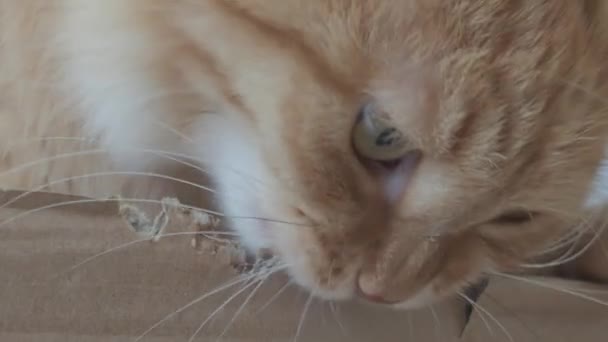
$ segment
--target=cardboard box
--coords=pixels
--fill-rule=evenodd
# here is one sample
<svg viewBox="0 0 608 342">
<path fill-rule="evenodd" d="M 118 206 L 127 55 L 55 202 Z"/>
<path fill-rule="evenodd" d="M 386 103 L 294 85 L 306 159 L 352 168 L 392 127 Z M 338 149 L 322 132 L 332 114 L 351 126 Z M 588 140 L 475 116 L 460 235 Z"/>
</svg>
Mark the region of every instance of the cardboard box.
<svg viewBox="0 0 608 342">
<path fill-rule="evenodd" d="M 154 242 L 135 233 L 119 211 L 119 200 L 99 201 L 50 193 L 23 194 L 9 191 L 0 194 L 0 341 L 130 342 L 147 333 L 140 342 L 188 341 L 199 330 L 194 341 L 435 341 L 504 342 L 561 341 L 591 342 L 608 341 L 608 287 L 549 278 L 491 279 L 474 306 L 457 300 L 414 312 L 400 312 L 358 303 L 331 304 L 309 299 L 308 294 L 289 283 L 285 275 L 277 274 L 261 283 L 252 282 L 238 295 L 245 282 L 216 293 L 212 291 L 253 272 L 236 269 L 233 265 L 242 255 L 222 240 L 215 245 L 206 239 L 201 250 L 192 247 L 192 226 L 171 214 L 163 234 L 173 234 Z"/>
</svg>

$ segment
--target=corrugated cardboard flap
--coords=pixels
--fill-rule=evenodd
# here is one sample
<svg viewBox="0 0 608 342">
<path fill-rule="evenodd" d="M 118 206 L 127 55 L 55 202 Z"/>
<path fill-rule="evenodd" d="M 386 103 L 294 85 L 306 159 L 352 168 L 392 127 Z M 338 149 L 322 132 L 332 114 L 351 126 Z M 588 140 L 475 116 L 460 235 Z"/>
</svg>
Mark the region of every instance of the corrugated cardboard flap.
<svg viewBox="0 0 608 342">
<path fill-rule="evenodd" d="M 555 288 L 565 286 L 555 279 L 517 281 L 510 279 L 493 279 L 477 304 L 487 312 L 475 311 L 465 329 L 465 304 L 457 301 L 415 312 L 397 312 L 355 303 L 330 304 L 310 299 L 308 294 L 290 285 L 284 275 L 278 274 L 268 279 L 258 288 L 256 283 L 237 294 L 247 283 L 240 283 L 221 291 L 216 290 L 244 275 L 231 267 L 232 257 L 220 250 L 207 249 L 201 253 L 192 248 L 191 226 L 171 220 L 163 233 L 170 235 L 155 243 L 136 235 L 119 215 L 117 201 L 101 201 L 41 193 L 22 195 L 18 192 L 3 192 L 0 198 L 0 249 L 0 341 L 105 341 L 134 341 L 145 333 L 144 342 L 187 341 L 205 321 L 194 341 L 238 341 L 442 341 L 457 341 L 464 329 L 464 341 L 606 341 L 602 333 L 608 326 L 608 308 L 600 303 L 536 286 L 529 282 L 541 282 Z M 596 298 L 603 289 L 596 289 L 585 294 Z M 565 283 L 580 293 L 582 284 Z M 486 317 L 489 311 L 495 318 Z M 580 328 L 566 328 L 572 324 Z"/>
</svg>

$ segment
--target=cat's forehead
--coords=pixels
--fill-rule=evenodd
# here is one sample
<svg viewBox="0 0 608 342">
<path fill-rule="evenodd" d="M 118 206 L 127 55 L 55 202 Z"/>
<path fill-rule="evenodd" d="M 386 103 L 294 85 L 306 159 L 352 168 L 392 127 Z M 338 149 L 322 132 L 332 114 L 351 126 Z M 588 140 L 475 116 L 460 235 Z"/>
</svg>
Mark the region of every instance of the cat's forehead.
<svg viewBox="0 0 608 342">
<path fill-rule="evenodd" d="M 535 41 L 545 31 L 552 29 L 563 30 L 569 29 L 568 21 L 577 24 L 572 20 L 572 15 L 580 15 L 581 6 L 565 0 L 535 3 L 497 0 L 480 2 L 475 0 L 392 0 L 379 2 L 342 0 L 306 0 L 244 1 L 233 1 L 274 27 L 295 33 L 291 39 L 304 39 L 308 45 L 319 47 L 318 51 L 324 51 L 329 59 L 342 48 L 344 53 L 351 53 L 351 58 L 357 58 L 352 53 L 366 54 L 372 59 L 382 59 L 390 55 L 401 55 L 415 53 L 410 49 L 446 50 L 463 47 L 500 45 L 504 47 L 522 41 Z"/>
</svg>

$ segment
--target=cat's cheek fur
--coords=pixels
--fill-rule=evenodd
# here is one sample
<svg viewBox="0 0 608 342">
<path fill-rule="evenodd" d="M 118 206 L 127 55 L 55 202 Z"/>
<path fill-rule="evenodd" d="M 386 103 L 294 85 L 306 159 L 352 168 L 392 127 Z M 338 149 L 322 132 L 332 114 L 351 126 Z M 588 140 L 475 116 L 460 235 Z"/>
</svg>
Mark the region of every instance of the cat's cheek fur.
<svg viewBox="0 0 608 342">
<path fill-rule="evenodd" d="M 215 182 L 216 196 L 219 201 L 220 211 L 227 216 L 231 228 L 237 231 L 246 247 L 253 251 L 272 247 L 268 230 L 268 223 L 258 218 L 268 218 L 262 211 L 262 202 L 267 200 L 272 192 L 270 188 L 273 183 L 262 160 L 254 131 L 245 121 L 229 114 L 209 114 L 201 117 L 197 125 L 196 132 L 195 154 L 199 156 Z"/>
</svg>

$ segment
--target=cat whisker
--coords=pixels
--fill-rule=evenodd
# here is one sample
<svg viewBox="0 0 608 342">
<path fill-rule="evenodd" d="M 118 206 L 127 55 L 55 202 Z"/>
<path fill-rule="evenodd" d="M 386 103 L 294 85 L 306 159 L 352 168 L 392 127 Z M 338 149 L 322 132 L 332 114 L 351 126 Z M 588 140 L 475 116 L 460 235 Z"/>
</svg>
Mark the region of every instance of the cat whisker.
<svg viewBox="0 0 608 342">
<path fill-rule="evenodd" d="M 540 251 L 535 254 L 540 256 L 557 251 L 565 247 L 570 246 L 577 243 L 585 234 L 591 227 L 590 225 L 585 225 L 582 230 L 579 225 L 579 227 L 567 232 L 564 236 L 559 239 L 557 239 L 555 243 Z"/>
<path fill-rule="evenodd" d="M 306 317 L 310 309 L 312 303 L 314 299 L 314 292 L 311 292 L 308 297 L 304 305 L 300 319 L 294 337 L 293 342 L 297 342 L 302 333 L 303 328 L 306 320 Z"/>
<path fill-rule="evenodd" d="M 440 320 L 438 315 L 433 306 L 434 305 L 429 305 L 429 309 L 433 318 L 434 322 L 435 330 L 435 339 L 440 341 L 441 340 L 442 332 L 441 334 L 442 329 Z"/>
<path fill-rule="evenodd" d="M 228 323 L 222 333 L 217 337 L 216 341 L 220 341 L 225 335 L 227 333 L 238 317 L 243 311 L 246 306 L 252 299 L 265 282 L 271 277 L 272 273 L 266 275 L 263 279 L 259 281 L 258 285 L 254 288 L 234 314 L 232 319 Z"/>
<path fill-rule="evenodd" d="M 7 170 L 0 172 L 0 177 L 2 177 L 22 171 L 35 166 L 63 159 L 67 159 L 76 157 L 87 156 L 91 156 L 91 155 L 107 153 L 107 150 L 103 149 L 92 149 L 88 150 L 59 154 L 51 157 L 47 157 L 35 160 L 36 161 L 27 162 Z"/>
<path fill-rule="evenodd" d="M 6 150 L 10 150 L 10 148 L 17 147 L 21 145 L 26 145 L 35 143 L 48 142 L 71 142 L 90 143 L 92 144 L 96 142 L 95 139 L 93 139 L 82 137 L 55 136 L 51 137 L 29 137 L 25 139 L 14 142 L 14 141 L 9 142 L 6 146 Z"/>
<path fill-rule="evenodd" d="M 29 210 L 15 215 L 0 222 L 0 229 L 11 223 L 28 216 L 47 210 L 76 205 L 87 204 L 110 202 L 128 202 L 139 203 L 166 204 L 162 201 L 158 200 L 131 198 L 108 198 L 106 199 L 84 199 L 58 202 Z M 288 226 L 312 228 L 312 226 L 307 224 L 303 224 L 286 221 L 267 218 L 248 216 L 230 216 L 219 212 L 181 204 L 178 204 L 180 208 L 224 218 L 235 220 L 249 220 L 280 224 Z"/>
<path fill-rule="evenodd" d="M 294 283 L 290 280 L 288 280 L 268 301 L 257 311 L 257 313 L 261 313 L 262 312 L 269 307 Z"/>
<path fill-rule="evenodd" d="M 543 205 L 538 207 L 536 211 L 541 211 L 554 214 L 555 217 L 564 222 L 581 220 L 586 221 L 587 219 L 579 213 L 565 211 L 560 209 L 553 208 L 546 203 L 543 203 Z"/>
<path fill-rule="evenodd" d="M 594 235 L 586 245 L 581 248 L 574 255 L 568 255 L 576 248 L 576 244 L 574 241 L 573 247 L 566 254 L 551 262 L 540 264 L 523 264 L 522 266 L 526 268 L 537 268 L 535 269 L 554 267 L 566 264 L 577 259 L 586 253 L 601 237 L 605 230 L 608 224 L 604 223 L 600 229 L 596 231 Z"/>
<path fill-rule="evenodd" d="M 486 328 L 490 334 L 490 335 L 494 336 L 494 332 L 492 328 L 486 318 L 485 315 L 484 311 L 483 311 L 478 307 L 481 306 L 477 303 L 467 295 L 461 292 L 458 292 L 457 295 L 463 299 L 480 313 L 479 317 L 480 317 Z"/>
<path fill-rule="evenodd" d="M 569 288 L 561 287 L 526 278 L 508 274 L 499 272 L 494 272 L 493 274 L 500 277 L 513 280 L 519 281 L 528 284 L 566 294 L 597 304 L 608 307 L 608 302 L 595 298 L 591 296 L 574 290 Z"/>
<path fill-rule="evenodd" d="M 185 142 L 188 143 L 194 143 L 194 140 L 182 132 L 166 123 L 159 120 L 154 120 L 153 123 L 158 126 L 172 133 L 177 136 Z"/>
<path fill-rule="evenodd" d="M 240 277 L 204 294 L 193 300 L 187 304 L 181 307 L 157 322 L 137 337 L 133 342 L 139 342 L 157 328 L 168 321 L 172 318 L 199 303 L 212 296 L 222 292 L 231 288 L 237 285 L 248 281 L 255 278 L 257 274 L 249 275 L 244 277 Z"/>
<path fill-rule="evenodd" d="M 598 244 L 602 253 L 606 258 L 607 262 L 608 260 L 608 248 L 606 246 L 604 241 L 603 240 L 599 240 L 601 241 L 598 241 Z"/>
<path fill-rule="evenodd" d="M 491 295 L 487 293 L 484 296 L 494 303 L 494 304 L 498 306 L 505 312 L 507 312 L 513 317 L 529 332 L 538 340 L 540 339 L 540 334 L 539 336 L 538 332 L 531 328 L 529 324 L 528 324 L 517 315 L 517 313 L 504 306 L 501 302 L 496 299 Z"/>
<path fill-rule="evenodd" d="M 493 331 L 487 321 L 483 317 L 484 314 L 496 324 L 503 332 L 510 342 L 514 342 L 513 337 L 506 327 L 493 315 L 487 310 L 477 303 L 464 293 L 459 292 L 458 295 L 463 299 L 470 304 L 481 313 L 480 317 L 488 329 L 493 336 Z"/>
<path fill-rule="evenodd" d="M 47 163 L 54 162 L 59 160 L 90 156 L 98 154 L 105 154 L 109 153 L 109 150 L 101 148 L 95 148 L 97 149 L 92 149 L 60 154 L 35 160 L 33 161 L 23 163 L 7 170 L 0 171 L 0 177 L 6 176 L 15 173 L 22 171 L 26 169 Z M 133 147 L 124 147 L 124 149 L 129 149 L 137 152 L 153 154 L 163 158 L 167 158 L 167 156 L 187 159 L 203 163 L 204 161 L 194 156 L 181 153 L 160 150 L 158 149 L 153 149 Z M 209 172 L 197 165 L 178 159 L 170 158 L 171 160 L 193 168 L 206 174 L 210 173 Z M 42 141 L 47 138 L 35 138 Z M 51 140 L 58 140 L 60 139 L 55 139 L 51 138 Z"/>
<path fill-rule="evenodd" d="M 109 150 L 101 148 L 65 153 L 43 158 L 33 161 L 24 163 L 10 169 L 0 172 L 0 177 L 19 172 L 29 168 L 43 164 L 60 160 L 93 155 L 98 154 L 108 154 Z M 186 166 L 191 167 L 208 175 L 209 172 L 197 165 L 176 158 L 182 158 L 198 162 L 204 164 L 206 162 L 200 158 L 187 154 L 161 150 L 159 149 L 141 148 L 130 146 L 123 149 L 129 149 L 137 152 L 153 154 L 162 158 L 169 159 Z M 17 143 L 13 143 L 13 146 L 21 144 L 25 144 L 40 141 L 76 141 L 94 143 L 95 141 L 87 138 L 73 137 L 38 137 L 36 138 L 28 139 Z M 254 178 L 239 171 L 233 170 L 242 176 L 255 180 Z"/>
<path fill-rule="evenodd" d="M 98 177 L 119 176 L 139 176 L 155 178 L 168 180 L 179 183 L 191 186 L 197 189 L 206 191 L 215 194 L 217 191 L 208 187 L 196 183 L 170 176 L 156 173 L 146 172 L 124 171 L 114 171 L 112 172 L 104 172 L 92 173 L 58 179 L 39 186 L 30 191 L 24 192 L 5 203 L 0 206 L 0 209 L 5 208 L 18 201 L 32 194 L 53 186 L 77 180 L 94 178 Z"/>
<path fill-rule="evenodd" d="M 580 234 L 574 237 L 559 244 L 554 247 L 536 253 L 537 256 L 544 256 L 551 253 L 567 247 L 570 247 L 562 253 L 552 261 L 547 262 L 543 264 L 539 263 L 534 263 L 522 264 L 521 266 L 525 268 L 547 268 L 552 266 L 557 263 L 556 267 L 564 263 L 563 260 L 567 259 L 572 255 L 576 253 L 576 249 L 581 238 L 583 238 L 584 234 Z"/>
<path fill-rule="evenodd" d="M 88 156 L 108 154 L 109 150 L 101 148 L 59 154 L 54 156 L 38 159 L 34 161 L 24 163 L 7 170 L 0 171 L 0 178 L 6 176 L 31 168 L 48 163 L 80 157 L 88 157 Z M 143 153 L 153 154 L 161 158 L 170 160 L 198 171 L 204 174 L 208 174 L 210 172 L 195 164 L 181 159 L 181 158 L 203 164 L 207 163 L 202 159 L 191 155 L 156 149 L 140 148 L 139 147 L 124 147 L 125 150 L 132 150 L 136 152 Z M 255 182 L 263 186 L 255 190 L 262 191 L 269 186 L 263 181 L 234 168 L 228 167 L 223 167 L 226 171 L 234 173 L 245 179 Z M 69 137 L 61 138 L 63 137 L 51 138 L 48 140 L 64 140 L 83 141 L 94 142 L 85 138 Z M 36 138 L 32 141 L 38 140 L 43 141 L 48 138 Z"/>
<path fill-rule="evenodd" d="M 128 202 L 143 203 L 164 204 L 162 201 L 156 200 L 139 199 L 110 198 L 106 199 L 86 199 L 74 200 L 58 202 L 28 210 L 13 216 L 0 222 L 0 229 L 7 225 L 18 220 L 33 214 L 47 210 L 75 205 L 88 204 L 114 202 Z M 180 204 L 180 207 L 183 208 L 211 215 L 222 217 L 221 213 L 213 211 Z"/>
<path fill-rule="evenodd" d="M 210 321 L 230 303 L 240 295 L 258 282 L 252 282 L 247 284 L 232 295 L 222 304 L 211 313 L 199 326 L 191 336 L 188 340 L 188 342 L 193 342 L 199 334 Z"/>
<path fill-rule="evenodd" d="M 408 311 L 407 316 L 408 330 L 409 340 L 412 341 L 414 340 L 414 326 L 413 324 L 412 313 Z"/>
<path fill-rule="evenodd" d="M 99 253 L 87 258 L 65 270 L 56 274 L 48 279 L 51 280 L 56 279 L 73 272 L 85 265 L 90 263 L 98 259 L 118 251 L 123 250 L 138 244 L 152 241 L 154 239 L 149 237 L 132 241 L 107 249 Z M 189 232 L 169 233 L 157 235 L 157 237 L 163 238 L 187 236 L 195 236 L 201 234 L 207 234 L 215 236 L 238 236 L 238 234 L 231 232 L 225 232 L 207 231 L 205 232 Z"/>
<path fill-rule="evenodd" d="M 330 311 L 339 328 L 344 336 L 348 336 L 347 330 L 345 328 L 339 316 L 339 313 L 337 308 L 335 302 L 331 301 L 329 303 Z"/>
<path fill-rule="evenodd" d="M 199 334 L 210 321 L 229 304 L 236 298 L 248 289 L 253 286 L 260 282 L 262 282 L 269 276 L 287 267 L 284 264 L 283 266 L 279 266 L 269 271 L 262 271 L 263 275 L 255 274 L 254 277 L 250 279 L 254 281 L 246 285 L 228 298 L 227 300 L 216 309 L 203 321 L 190 338 L 187 342 L 193 342 Z"/>
</svg>

